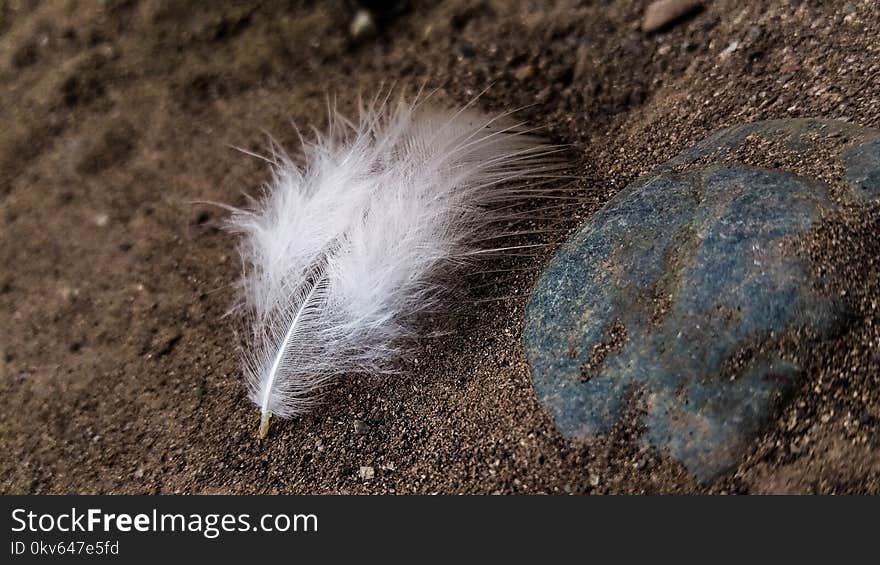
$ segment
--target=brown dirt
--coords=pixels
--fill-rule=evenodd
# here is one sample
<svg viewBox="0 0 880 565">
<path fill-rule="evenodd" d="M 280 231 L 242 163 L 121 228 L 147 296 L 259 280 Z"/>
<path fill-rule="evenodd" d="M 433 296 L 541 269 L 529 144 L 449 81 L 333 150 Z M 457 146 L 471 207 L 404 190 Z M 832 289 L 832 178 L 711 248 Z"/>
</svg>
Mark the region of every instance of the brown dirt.
<svg viewBox="0 0 880 565">
<path fill-rule="evenodd" d="M 347 30 L 357 6 L 350 2 L 215 2 L 208 6 L 169 1 L 0 1 L 0 446 L 0 493 L 403 493 L 880 492 L 880 268 L 880 208 L 845 208 L 821 225 L 809 247 L 818 268 L 838 283 L 858 317 L 845 336 L 819 351 L 801 388 L 733 474 L 711 485 L 697 485 L 676 464 L 640 444 L 637 412 L 607 437 L 581 444 L 562 440 L 534 396 L 520 342 L 525 297 L 547 255 L 529 261 L 525 273 L 496 283 L 495 293 L 514 299 L 484 303 L 454 322 L 455 335 L 423 343 L 404 378 L 351 379 L 330 390 L 321 410 L 299 421 L 275 423 L 269 441 L 255 440 L 257 415 L 246 399 L 238 372 L 236 318 L 224 317 L 239 270 L 232 237 L 217 228 L 223 214 L 194 200 L 236 203 L 268 177 L 264 164 L 229 149 L 230 144 L 260 152 L 267 131 L 294 150 L 296 136 L 288 120 L 321 126 L 326 93 L 336 94 L 342 109 L 350 109 L 357 93 L 371 93 L 386 84 L 438 87 L 437 101 L 459 106 L 490 85 L 478 104 L 491 112 L 514 109 L 558 143 L 569 144 L 581 202 L 563 213 L 569 230 L 629 182 L 721 127 L 753 120 L 786 117 L 838 118 L 880 128 L 880 18 L 875 1 L 767 2 L 710 1 L 705 11 L 657 35 L 639 30 L 644 1 L 594 2 L 402 2 L 379 13 L 379 36 L 354 43 Z M 375 478 L 360 479 L 359 467 L 374 466 Z"/>
</svg>

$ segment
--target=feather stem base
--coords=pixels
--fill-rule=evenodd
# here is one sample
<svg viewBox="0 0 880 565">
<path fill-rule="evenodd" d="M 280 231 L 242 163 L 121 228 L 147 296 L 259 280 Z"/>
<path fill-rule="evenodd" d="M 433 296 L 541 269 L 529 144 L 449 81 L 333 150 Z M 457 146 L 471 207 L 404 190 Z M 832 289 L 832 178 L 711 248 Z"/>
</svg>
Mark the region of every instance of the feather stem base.
<svg viewBox="0 0 880 565">
<path fill-rule="evenodd" d="M 271 413 L 262 413 L 258 433 L 258 438 L 262 440 L 266 438 L 268 434 L 270 423 Z"/>
</svg>

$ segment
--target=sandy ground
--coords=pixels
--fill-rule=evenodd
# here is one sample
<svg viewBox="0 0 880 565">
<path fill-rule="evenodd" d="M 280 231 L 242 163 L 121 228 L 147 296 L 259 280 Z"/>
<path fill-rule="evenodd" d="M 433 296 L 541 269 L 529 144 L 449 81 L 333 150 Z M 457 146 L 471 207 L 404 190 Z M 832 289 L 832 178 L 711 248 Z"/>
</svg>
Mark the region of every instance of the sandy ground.
<svg viewBox="0 0 880 565">
<path fill-rule="evenodd" d="M 332 389 L 314 416 L 274 425 L 269 441 L 255 440 L 257 417 L 239 378 L 237 349 L 241 320 L 222 316 L 231 302 L 239 266 L 232 237 L 219 229 L 224 213 L 194 200 L 239 203 L 268 176 L 264 164 L 229 148 L 265 149 L 266 131 L 295 151 L 297 138 L 289 123 L 322 126 L 327 92 L 336 95 L 344 111 L 357 97 L 394 82 L 403 90 L 425 82 L 443 105 L 459 106 L 491 85 L 478 104 L 489 112 L 525 107 L 519 114 L 557 143 L 569 144 L 578 202 L 559 214 L 570 231 L 627 183 L 720 127 L 767 118 L 824 117 L 880 128 L 880 14 L 875 0 L 747 2 L 712 0 L 704 12 L 657 35 L 639 30 L 645 1 L 593 2 L 405 2 L 377 13 L 379 35 L 354 42 L 348 28 L 358 5 L 350 2 L 213 2 L 211 7 L 172 1 L 0 1 L 0 493 L 455 493 L 880 492 L 880 274 L 880 210 L 876 207 L 849 208 L 825 220 L 808 243 L 814 266 L 836 283 L 858 315 L 844 337 L 819 349 L 802 385 L 732 474 L 708 485 L 696 484 L 678 464 L 640 444 L 637 413 L 607 437 L 580 444 L 561 439 L 534 396 L 520 340 L 525 299 L 548 254 L 530 259 L 517 275 L 488 281 L 491 295 L 511 299 L 482 303 L 452 320 L 453 335 L 421 344 L 402 378 L 353 378 Z M 373 467 L 372 479 L 362 478 L 360 467 Z"/>
</svg>

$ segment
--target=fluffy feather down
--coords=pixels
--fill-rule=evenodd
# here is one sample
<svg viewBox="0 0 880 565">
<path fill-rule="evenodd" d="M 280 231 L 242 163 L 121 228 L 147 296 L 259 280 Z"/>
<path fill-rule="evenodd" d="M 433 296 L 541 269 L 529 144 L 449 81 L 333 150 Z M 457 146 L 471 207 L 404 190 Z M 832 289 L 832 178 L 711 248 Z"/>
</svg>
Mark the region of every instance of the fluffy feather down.
<svg viewBox="0 0 880 565">
<path fill-rule="evenodd" d="M 530 179 L 544 178 L 555 167 L 548 156 L 555 151 L 521 129 L 520 125 L 502 125 L 506 117 L 490 118 L 468 108 L 454 113 L 402 102 L 363 109 L 358 124 L 332 114 L 329 133 L 305 144 L 301 166 L 276 150 L 273 178 L 249 210 L 234 210 L 229 225 L 241 234 L 240 251 L 244 266 L 240 304 L 251 318 L 252 348 L 246 353 L 244 368 L 251 399 L 261 410 L 260 438 L 265 436 L 271 414 L 285 419 L 305 413 L 314 402 L 317 392 L 332 379 L 345 374 L 393 372 L 392 363 L 414 334 L 412 320 L 421 313 L 439 310 L 448 294 L 450 274 L 459 272 L 487 251 L 479 243 L 501 233 L 502 208 L 542 191 L 530 185 Z"/>
</svg>

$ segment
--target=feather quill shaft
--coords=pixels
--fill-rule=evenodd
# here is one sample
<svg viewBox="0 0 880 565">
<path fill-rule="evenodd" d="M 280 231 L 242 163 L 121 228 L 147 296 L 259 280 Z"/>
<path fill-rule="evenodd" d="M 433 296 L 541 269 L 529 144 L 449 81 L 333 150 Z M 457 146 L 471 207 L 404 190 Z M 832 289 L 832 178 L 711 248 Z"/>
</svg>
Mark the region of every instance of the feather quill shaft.
<svg viewBox="0 0 880 565">
<path fill-rule="evenodd" d="M 229 227 L 241 234 L 239 248 L 244 268 L 238 305 L 250 319 L 251 341 L 243 362 L 250 398 L 261 410 L 259 437 L 266 437 L 271 416 L 287 418 L 307 413 L 325 384 L 347 373 L 395 373 L 393 363 L 416 335 L 418 315 L 446 309 L 453 280 L 488 255 L 528 246 L 485 247 L 485 242 L 510 236 L 511 206 L 550 194 L 542 185 L 560 168 L 553 158 L 556 149 L 546 145 L 519 124 L 503 125 L 508 116 L 488 117 L 467 107 L 454 113 L 427 108 L 422 104 L 388 104 L 386 100 L 362 109 L 356 124 L 333 112 L 327 134 L 316 133 L 314 141 L 303 142 L 303 155 L 299 164 L 274 147 L 272 179 L 248 209 L 233 209 Z"/>
</svg>

